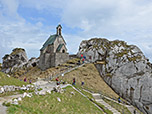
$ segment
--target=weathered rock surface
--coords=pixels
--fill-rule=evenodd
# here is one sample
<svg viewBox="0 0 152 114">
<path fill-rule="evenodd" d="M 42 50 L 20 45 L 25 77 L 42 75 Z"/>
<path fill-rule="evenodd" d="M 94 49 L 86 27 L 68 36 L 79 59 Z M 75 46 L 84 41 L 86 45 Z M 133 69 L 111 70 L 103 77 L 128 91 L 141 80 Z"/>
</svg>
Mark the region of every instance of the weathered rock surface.
<svg viewBox="0 0 152 114">
<path fill-rule="evenodd" d="M 2 68 L 2 72 L 8 73 L 12 73 L 16 71 L 16 70 L 23 69 L 29 67 L 33 67 L 37 66 L 37 65 L 39 61 L 39 60 L 38 58 L 34 58 L 34 57 L 29 60 L 28 61 L 27 55 L 25 50 L 21 48 L 17 48 L 13 49 L 11 54 L 6 54 L 3 58 Z"/>
<path fill-rule="evenodd" d="M 122 41 L 114 40 L 116 41 L 109 41 L 106 39 L 100 39 L 96 38 L 86 41 L 86 40 L 81 42 L 79 49 L 79 51 L 77 55 L 80 57 L 82 53 L 85 57 L 86 55 L 86 60 L 91 61 L 89 62 L 94 62 L 96 67 L 98 70 L 101 76 L 109 86 L 111 86 L 115 91 L 117 93 L 122 97 L 127 100 L 135 106 L 139 108 L 140 110 L 146 114 L 152 114 L 152 66 L 148 59 L 146 58 L 138 47 L 134 45 L 127 45 L 126 42 Z"/>
<path fill-rule="evenodd" d="M 20 67 L 24 65 L 28 60 L 25 50 L 21 48 L 17 48 L 13 49 L 11 54 L 10 55 L 6 54 L 3 58 L 2 71 L 6 73 L 8 73 L 12 71 L 13 69 L 14 71 L 14 68 Z"/>
</svg>

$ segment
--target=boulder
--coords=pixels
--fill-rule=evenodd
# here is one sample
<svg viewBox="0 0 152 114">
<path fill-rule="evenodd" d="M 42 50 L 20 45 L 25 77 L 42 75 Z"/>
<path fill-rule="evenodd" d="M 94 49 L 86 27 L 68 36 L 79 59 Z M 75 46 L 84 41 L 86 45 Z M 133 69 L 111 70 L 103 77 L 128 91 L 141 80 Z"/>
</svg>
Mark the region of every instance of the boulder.
<svg viewBox="0 0 152 114">
<path fill-rule="evenodd" d="M 5 92 L 3 87 L 0 87 L 0 93 L 4 93 Z"/>
<path fill-rule="evenodd" d="M 32 97 L 32 93 L 28 93 L 27 96 L 28 97 Z"/>
<path fill-rule="evenodd" d="M 21 101 L 23 99 L 20 97 L 19 96 L 18 101 Z"/>
<path fill-rule="evenodd" d="M 41 90 L 41 91 L 38 92 L 39 95 L 46 95 L 46 91 Z"/>
<path fill-rule="evenodd" d="M 60 103 L 61 101 L 61 100 L 58 96 L 57 99 Z"/>
<path fill-rule="evenodd" d="M 55 86 L 57 87 L 53 87 L 53 91 L 60 93 L 63 93 L 65 91 L 59 86 Z"/>
<path fill-rule="evenodd" d="M 5 76 L 10 77 L 10 75 L 8 74 Z"/>
<path fill-rule="evenodd" d="M 47 90 L 47 93 L 51 94 L 51 90 Z"/>
<path fill-rule="evenodd" d="M 18 99 L 13 99 L 12 102 L 12 104 L 17 105 L 18 105 Z"/>
<path fill-rule="evenodd" d="M 24 92 L 22 96 L 22 98 L 26 97 L 28 93 Z"/>
<path fill-rule="evenodd" d="M 19 89 L 24 91 L 29 89 L 25 86 L 24 86 Z"/>
<path fill-rule="evenodd" d="M 98 70 L 101 76 L 108 85 L 117 93 L 123 98 L 125 99 L 135 106 L 143 112 L 147 114 L 152 114 L 152 84 L 152 66 L 148 59 L 146 58 L 142 52 L 137 46 L 133 45 L 127 45 L 127 43 L 126 42 L 117 40 L 113 41 L 108 41 L 107 39 L 97 38 L 96 38 L 88 40 L 82 41 L 79 47 L 79 51 L 77 54 L 78 58 L 79 56 L 80 58 L 82 53 L 85 57 L 86 55 L 86 60 L 90 62 L 93 62 Z"/>
<path fill-rule="evenodd" d="M 71 95 L 75 95 L 75 94 L 72 90 Z"/>
</svg>

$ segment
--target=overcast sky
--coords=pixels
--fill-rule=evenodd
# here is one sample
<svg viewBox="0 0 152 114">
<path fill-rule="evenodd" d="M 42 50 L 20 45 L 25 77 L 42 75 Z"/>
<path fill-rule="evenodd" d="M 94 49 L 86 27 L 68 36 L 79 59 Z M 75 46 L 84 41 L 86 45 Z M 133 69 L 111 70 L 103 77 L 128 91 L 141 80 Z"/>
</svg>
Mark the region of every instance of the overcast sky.
<svg viewBox="0 0 152 114">
<path fill-rule="evenodd" d="M 70 54 L 77 53 L 79 45 L 82 40 L 97 37 L 102 38 L 106 38 L 110 40 L 115 40 L 117 39 L 125 41 L 129 44 L 133 44 L 138 46 L 142 50 L 146 57 L 152 61 L 152 0 L 0 0 L 0 62 L 2 62 L 2 57 L 6 54 L 11 52 L 13 48 L 20 47 L 24 48 L 27 52 L 28 58 L 33 57 L 39 57 L 39 50 L 50 35 L 56 33 L 56 26 L 61 23 L 62 27 L 62 33 L 64 38 L 67 43 L 67 47 Z"/>
</svg>

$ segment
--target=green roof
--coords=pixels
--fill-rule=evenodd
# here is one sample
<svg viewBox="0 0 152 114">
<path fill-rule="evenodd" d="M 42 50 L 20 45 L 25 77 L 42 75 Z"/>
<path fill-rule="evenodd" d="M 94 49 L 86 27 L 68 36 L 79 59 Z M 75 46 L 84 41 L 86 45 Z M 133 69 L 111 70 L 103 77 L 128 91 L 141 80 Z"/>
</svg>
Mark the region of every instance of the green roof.
<svg viewBox="0 0 152 114">
<path fill-rule="evenodd" d="M 45 49 L 50 43 L 51 46 L 54 42 L 57 36 L 56 34 L 54 35 L 50 35 L 50 36 L 47 41 L 46 41 L 41 49 L 40 48 L 41 51 Z"/>
<path fill-rule="evenodd" d="M 59 52 L 64 44 L 60 44 L 57 49 L 56 51 Z"/>
</svg>

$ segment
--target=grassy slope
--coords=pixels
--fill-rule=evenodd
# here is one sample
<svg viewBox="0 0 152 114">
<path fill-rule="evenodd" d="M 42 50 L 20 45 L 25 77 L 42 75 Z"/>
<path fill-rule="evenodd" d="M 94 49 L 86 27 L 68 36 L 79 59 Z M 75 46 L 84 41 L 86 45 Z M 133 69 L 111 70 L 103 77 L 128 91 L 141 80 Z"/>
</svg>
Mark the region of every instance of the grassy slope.
<svg viewBox="0 0 152 114">
<path fill-rule="evenodd" d="M 84 88 L 91 90 L 95 92 L 101 92 L 106 95 L 108 96 L 117 98 L 118 96 L 103 80 L 100 76 L 97 70 L 93 64 L 86 64 L 88 65 L 84 65 L 84 66 L 74 70 L 74 71 L 71 72 L 66 74 L 65 75 L 64 77 L 60 77 L 59 76 L 60 80 L 64 80 L 70 83 L 72 83 L 72 79 L 75 78 L 76 78 L 76 84 L 79 86 L 81 86 L 81 82 L 84 81 L 85 85 L 84 83 Z"/>
<path fill-rule="evenodd" d="M 60 71 L 60 69 L 64 68 L 63 67 L 57 68 L 59 67 L 55 68 L 55 67 L 47 69 L 46 71 L 42 71 L 37 67 L 31 67 L 29 71 L 23 75 L 19 76 L 18 78 L 22 80 L 23 80 L 26 76 L 27 80 L 32 80 L 32 82 L 34 82 L 39 78 L 47 78 L 51 76 Z M 18 71 L 20 74 L 21 71 L 22 70 Z"/>
<path fill-rule="evenodd" d="M 24 98 L 23 102 L 22 100 L 19 106 L 11 105 L 8 109 L 9 114 L 29 114 L 64 114 L 101 114 L 103 113 L 88 100 L 81 95 L 77 92 L 71 87 L 67 87 L 65 92 L 63 94 L 57 93 L 53 92 L 55 93 L 48 94 L 44 96 L 36 96 L 36 95 L 30 98 Z M 61 100 L 61 102 L 57 101 L 57 97 L 59 97 Z M 72 90 L 75 94 L 76 95 L 71 95 Z"/>
<path fill-rule="evenodd" d="M 1 72 L 0 73 L 0 86 L 9 85 L 13 85 L 20 86 L 28 84 L 24 82 L 19 80 L 12 77 L 7 77 L 6 74 L 5 74 Z"/>
<path fill-rule="evenodd" d="M 21 69 L 11 75 L 15 76 L 13 77 L 20 77 L 18 78 L 23 80 L 26 76 L 27 80 L 29 80 L 36 81 L 38 77 L 41 78 L 46 78 L 51 76 L 59 72 L 63 71 L 69 67 L 71 67 L 75 66 L 78 60 L 80 59 L 77 58 L 73 58 L 75 59 L 70 60 L 66 63 L 62 65 L 57 67 L 53 67 L 46 70 L 47 71 L 42 71 L 37 67 L 32 67 L 28 69 Z M 24 75 L 24 72 L 28 72 L 26 73 Z"/>
<path fill-rule="evenodd" d="M 66 81 L 70 83 L 72 83 L 72 80 L 75 76 L 76 80 L 76 84 L 77 82 L 78 86 L 80 86 L 82 81 L 84 81 L 85 84 L 84 85 L 85 88 L 91 90 L 95 92 L 102 92 L 102 93 L 107 95 L 111 97 L 116 97 L 117 99 L 118 95 L 103 81 L 103 80 L 100 76 L 97 70 L 93 64 L 88 64 L 83 67 L 77 69 L 69 73 L 65 74 L 64 78 L 60 77 L 60 81 L 61 79 Z M 31 70 L 24 75 L 18 78 L 23 79 L 25 78 L 23 77 L 27 77 L 27 80 L 30 79 L 33 81 L 35 81 L 38 77 L 43 78 L 49 77 L 50 76 L 56 73 L 57 72 L 58 72 L 62 69 L 63 69 L 67 68 L 63 65 L 64 66 L 60 66 L 56 68 L 50 68 L 45 71 L 41 71 L 39 68 L 35 67 L 31 68 Z M 74 61 L 70 60 L 69 62 L 71 62 L 76 63 L 77 62 L 77 58 L 76 61 L 74 58 Z M 67 62 L 65 65 L 69 66 L 68 65 Z"/>
</svg>

